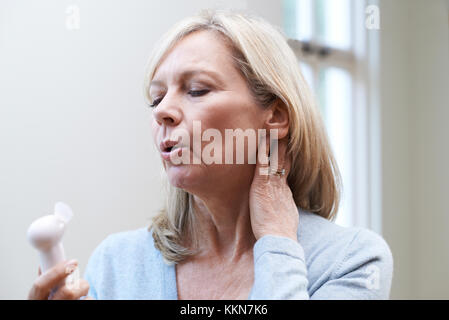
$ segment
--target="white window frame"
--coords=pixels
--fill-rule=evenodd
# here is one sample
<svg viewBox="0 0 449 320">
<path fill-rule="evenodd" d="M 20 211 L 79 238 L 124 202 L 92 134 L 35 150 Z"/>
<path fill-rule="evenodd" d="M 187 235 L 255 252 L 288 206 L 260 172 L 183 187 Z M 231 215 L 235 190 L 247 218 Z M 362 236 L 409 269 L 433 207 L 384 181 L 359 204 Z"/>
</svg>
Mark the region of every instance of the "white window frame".
<svg viewBox="0 0 449 320">
<path fill-rule="evenodd" d="M 352 192 L 350 218 L 352 226 L 369 228 L 381 234 L 382 230 L 381 165 L 381 148 L 380 117 L 378 75 L 379 58 L 378 54 L 379 48 L 379 30 L 370 30 L 365 27 L 366 15 L 365 10 L 368 5 L 378 5 L 378 0 L 351 0 L 351 47 L 346 50 L 320 45 L 316 40 L 313 28 L 312 29 L 312 38 L 309 43 L 313 48 L 321 47 L 330 49 L 330 53 L 324 57 L 320 57 L 316 54 L 304 54 L 302 48 L 304 44 L 300 40 L 289 39 L 289 43 L 300 61 L 309 65 L 313 73 L 314 82 L 313 87 L 318 89 L 318 77 L 320 69 L 331 66 L 343 69 L 351 75 L 352 81 L 352 99 L 351 103 L 352 121 L 352 161 L 353 165 L 352 180 Z M 314 14 L 312 14 L 312 25 L 314 25 Z M 314 10 L 315 4 L 314 2 L 311 9 Z"/>
</svg>

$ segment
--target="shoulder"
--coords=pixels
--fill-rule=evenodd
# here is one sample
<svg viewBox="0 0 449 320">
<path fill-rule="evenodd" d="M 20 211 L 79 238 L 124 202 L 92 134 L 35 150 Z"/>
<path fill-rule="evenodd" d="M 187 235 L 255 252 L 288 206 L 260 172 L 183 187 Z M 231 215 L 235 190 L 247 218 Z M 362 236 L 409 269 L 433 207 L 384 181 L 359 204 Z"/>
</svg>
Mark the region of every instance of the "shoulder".
<svg viewBox="0 0 449 320">
<path fill-rule="evenodd" d="M 298 241 L 303 242 L 303 246 L 306 246 L 305 250 L 311 250 L 318 247 L 326 247 L 330 250 L 334 249 L 339 251 L 350 247 L 354 249 L 363 248 L 364 250 L 371 249 L 383 255 L 391 255 L 390 248 L 384 239 L 379 234 L 365 228 L 355 227 L 342 227 L 316 214 L 299 209 L 300 219 L 298 233 Z"/>
<path fill-rule="evenodd" d="M 318 289 L 327 282 L 345 277 L 357 278 L 360 285 L 370 285 L 368 282 L 374 279 L 379 287 L 379 298 L 388 297 L 391 284 L 393 269 L 393 257 L 389 245 L 379 234 L 364 228 L 348 228 L 337 225 L 333 222 L 310 212 L 300 210 L 300 225 L 298 229 L 298 242 L 303 246 L 309 274 L 309 288 L 312 292 Z M 378 277 L 378 279 L 370 278 L 370 276 Z"/>
<path fill-rule="evenodd" d="M 89 294 L 97 299 L 115 299 L 123 297 L 136 291 L 135 284 L 138 283 L 144 284 L 152 279 L 145 274 L 150 271 L 157 273 L 160 268 L 160 261 L 159 252 L 154 246 L 152 232 L 146 227 L 133 230 L 120 232 L 109 235 L 95 248 L 88 261 L 84 274 L 84 278 L 89 282 L 90 288 Z"/>
<path fill-rule="evenodd" d="M 152 234 L 146 226 L 138 229 L 119 232 L 108 235 L 95 249 L 91 255 L 89 262 L 99 262 L 99 260 L 107 261 L 109 263 L 118 264 L 122 262 L 139 260 L 149 258 L 157 254 L 157 250 L 155 249 Z"/>
<path fill-rule="evenodd" d="M 153 244 L 153 240 L 151 232 L 147 227 L 143 227 L 138 229 L 118 232 L 108 235 L 99 245 L 96 249 L 103 250 L 109 252 L 114 252 L 118 251 L 123 252 L 124 249 L 131 250 L 131 252 L 138 250 L 142 250 L 144 248 L 148 248 L 148 244 Z"/>
</svg>

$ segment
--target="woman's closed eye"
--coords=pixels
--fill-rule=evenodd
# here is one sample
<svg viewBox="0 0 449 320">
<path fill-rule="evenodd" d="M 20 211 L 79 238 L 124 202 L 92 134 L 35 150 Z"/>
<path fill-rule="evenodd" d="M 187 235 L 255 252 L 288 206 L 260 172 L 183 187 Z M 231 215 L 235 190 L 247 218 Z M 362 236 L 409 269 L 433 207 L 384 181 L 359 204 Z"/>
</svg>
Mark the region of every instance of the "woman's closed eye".
<svg viewBox="0 0 449 320">
<path fill-rule="evenodd" d="M 209 91 L 208 89 L 204 89 L 202 90 L 191 90 L 188 92 L 192 97 L 196 97 L 204 95 L 208 93 Z"/>
<path fill-rule="evenodd" d="M 156 107 L 160 102 L 161 102 L 162 98 L 156 98 L 150 106 L 152 108 Z"/>
<path fill-rule="evenodd" d="M 190 95 L 193 97 L 199 97 L 204 95 L 210 92 L 210 90 L 208 89 L 204 89 L 200 90 L 189 90 L 188 93 Z M 157 106 L 162 100 L 162 98 L 156 98 L 150 106 L 151 107 L 153 108 Z"/>
</svg>

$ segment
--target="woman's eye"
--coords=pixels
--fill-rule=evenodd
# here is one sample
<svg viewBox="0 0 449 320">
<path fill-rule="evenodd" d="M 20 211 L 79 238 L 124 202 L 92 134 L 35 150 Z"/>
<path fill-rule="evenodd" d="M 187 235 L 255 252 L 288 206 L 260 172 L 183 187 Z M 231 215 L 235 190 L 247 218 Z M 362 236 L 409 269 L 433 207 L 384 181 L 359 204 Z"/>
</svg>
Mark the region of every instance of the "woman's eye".
<svg viewBox="0 0 449 320">
<path fill-rule="evenodd" d="M 152 108 L 156 107 L 160 102 L 161 102 L 162 98 L 158 98 L 157 100 L 156 98 L 150 106 Z"/>
<path fill-rule="evenodd" d="M 204 89 L 202 90 L 191 90 L 188 92 L 191 96 L 196 97 L 204 95 L 208 93 L 209 91 L 208 89 Z"/>
<path fill-rule="evenodd" d="M 192 90 L 188 91 L 188 95 L 189 94 L 193 97 L 198 97 L 206 94 L 211 90 L 205 89 L 201 90 Z M 162 100 L 162 98 L 158 98 L 153 101 L 153 102 L 150 106 L 151 108 L 155 108 Z"/>
</svg>

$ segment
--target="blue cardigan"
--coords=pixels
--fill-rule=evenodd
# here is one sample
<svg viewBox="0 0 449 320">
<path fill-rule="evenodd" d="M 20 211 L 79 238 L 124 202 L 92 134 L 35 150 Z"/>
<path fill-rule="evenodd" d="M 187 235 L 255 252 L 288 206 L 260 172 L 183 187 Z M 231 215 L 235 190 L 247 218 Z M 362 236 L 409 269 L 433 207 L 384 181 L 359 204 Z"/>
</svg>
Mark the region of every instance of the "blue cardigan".
<svg viewBox="0 0 449 320">
<path fill-rule="evenodd" d="M 392 280 L 393 260 L 388 244 L 377 234 L 366 229 L 341 227 L 315 214 L 299 210 L 298 243 L 286 237 L 268 235 L 261 238 L 254 244 L 254 282 L 248 299 L 388 299 Z M 165 263 L 159 250 L 155 248 L 151 232 L 145 227 L 136 230 L 121 232 L 110 235 L 97 246 L 89 260 L 83 277 L 90 283 L 89 295 L 96 299 L 177 299 L 176 273 L 174 265 Z"/>
</svg>

